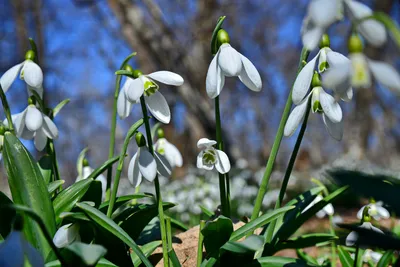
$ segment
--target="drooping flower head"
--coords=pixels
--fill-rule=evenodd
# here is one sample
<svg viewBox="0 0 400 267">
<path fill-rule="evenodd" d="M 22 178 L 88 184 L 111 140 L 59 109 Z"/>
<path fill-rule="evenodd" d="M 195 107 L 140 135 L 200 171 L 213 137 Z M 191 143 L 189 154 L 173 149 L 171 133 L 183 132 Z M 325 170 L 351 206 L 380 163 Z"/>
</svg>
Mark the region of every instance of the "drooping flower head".
<svg viewBox="0 0 400 267">
<path fill-rule="evenodd" d="M 178 167 L 182 167 L 183 161 L 182 155 L 179 151 L 176 146 L 169 142 L 164 136 L 164 132 L 160 127 L 157 131 L 157 134 L 158 138 L 154 146 L 155 151 L 164 156 L 168 161 L 171 166 L 171 168 Z"/>
<path fill-rule="evenodd" d="M 88 161 L 85 157 L 82 162 L 82 171 L 80 175 L 78 175 L 75 181 L 76 182 L 80 181 L 80 180 L 88 178 L 93 172 L 95 170 L 91 167 L 90 166 Z M 107 183 L 107 181 L 106 177 L 102 174 L 98 175 L 100 176 L 97 176 L 96 180 L 101 182 L 102 192 L 102 197 L 104 200 L 105 196 Z M 78 172 L 79 174 L 79 169 Z"/>
<path fill-rule="evenodd" d="M 129 114 L 133 103 L 134 104 L 140 102 L 140 98 L 144 95 L 146 104 L 149 110 L 154 117 L 161 122 L 167 124 L 170 122 L 170 110 L 167 102 L 163 95 L 159 91 L 159 86 L 155 81 L 168 85 L 178 86 L 182 85 L 184 81 L 182 77 L 175 73 L 167 71 L 158 71 L 145 75 L 139 70 L 133 70 L 129 65 L 125 68 L 131 70 L 132 76 L 127 78 L 118 96 L 117 105 L 117 109 L 118 115 L 122 118 L 126 118 Z"/>
<path fill-rule="evenodd" d="M 334 209 L 332 204 L 330 203 L 329 203 L 316 213 L 316 215 L 318 218 L 322 218 L 328 215 L 328 216 L 334 214 Z M 303 213 L 322 200 L 323 200 L 323 196 L 320 194 L 318 194 L 314 200 L 301 212 Z"/>
<path fill-rule="evenodd" d="M 368 211 L 369 215 L 373 217 L 375 220 L 386 219 L 390 218 L 390 214 L 388 210 L 387 209 L 383 207 L 383 202 L 380 201 L 376 202 L 373 199 L 370 204 L 364 206 L 359 210 L 357 214 L 357 218 L 361 219 L 363 215 L 364 210 L 367 206 L 369 208 Z"/>
<path fill-rule="evenodd" d="M 218 51 L 212 60 L 208 69 L 206 80 L 206 90 L 209 97 L 214 98 L 220 94 L 225 82 L 225 77 L 239 77 L 242 83 L 251 90 L 257 92 L 262 89 L 262 83 L 261 78 L 256 68 L 250 60 L 241 54 L 230 45 L 230 39 L 228 33 L 223 29 L 219 29 L 217 36 L 217 40 L 220 45 Z"/>
<path fill-rule="evenodd" d="M 218 172 L 222 174 L 228 173 L 231 167 L 229 159 L 225 152 L 214 148 L 213 146 L 217 144 L 217 142 L 213 140 L 210 140 L 206 138 L 202 138 L 197 142 L 197 147 L 203 150 L 198 154 L 197 159 L 197 168 L 202 168 L 207 170 L 211 170 L 215 167 Z"/>
<path fill-rule="evenodd" d="M 128 178 L 132 185 L 136 187 L 140 185 L 142 181 L 142 177 L 151 182 L 156 178 L 157 173 L 165 177 L 169 177 L 171 174 L 171 167 L 167 159 L 156 151 L 154 151 L 154 157 L 150 152 L 146 145 L 146 141 L 144 136 L 140 132 L 135 135 L 136 142 L 138 146 L 138 151 L 134 155 L 131 160 L 129 164 L 128 171 Z"/>
<path fill-rule="evenodd" d="M 54 236 L 53 241 L 56 247 L 61 248 L 65 247 L 71 244 L 76 241 L 80 241 L 81 239 L 80 240 L 79 230 L 80 228 L 78 223 L 70 223 L 62 226 L 58 229 Z"/>
<path fill-rule="evenodd" d="M 25 81 L 28 87 L 29 88 L 37 91 L 42 98 L 43 88 L 42 86 L 43 82 L 43 73 L 40 67 L 33 61 L 35 57 L 34 51 L 30 50 L 25 54 L 25 60 L 21 63 L 14 66 L 5 72 L 0 78 L 0 82 L 2 89 L 6 93 L 19 74 L 20 79 Z"/>
<path fill-rule="evenodd" d="M 352 35 L 349 40 L 349 61 L 342 61 L 335 65 L 330 67 L 324 74 L 322 78 L 324 86 L 325 86 L 339 92 L 343 92 L 347 88 L 351 87 L 358 88 L 369 88 L 372 84 L 372 77 L 374 77 L 376 81 L 390 89 L 394 89 L 397 93 L 400 92 L 400 76 L 396 70 L 390 65 L 383 62 L 370 59 L 363 54 L 363 45 L 362 41 L 358 35 Z"/>
</svg>

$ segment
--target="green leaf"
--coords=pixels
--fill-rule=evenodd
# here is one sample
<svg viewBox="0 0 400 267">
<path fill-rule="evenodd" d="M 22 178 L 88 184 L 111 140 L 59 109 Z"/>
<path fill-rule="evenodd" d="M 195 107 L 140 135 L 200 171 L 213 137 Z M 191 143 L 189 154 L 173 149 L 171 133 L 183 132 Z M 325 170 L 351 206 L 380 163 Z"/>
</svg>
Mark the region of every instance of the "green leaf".
<svg viewBox="0 0 400 267">
<path fill-rule="evenodd" d="M 138 204 L 140 205 L 135 205 L 129 208 L 124 211 L 124 216 L 120 215 L 113 220 L 117 221 L 121 220 L 120 227 L 126 231 L 129 235 L 129 236 L 135 240 L 137 239 L 142 231 L 145 227 L 152 219 L 158 215 L 158 208 L 157 204 Z M 175 206 L 173 203 L 163 202 L 163 209 L 166 210 Z M 126 220 L 124 217 L 127 215 Z"/>
<path fill-rule="evenodd" d="M 61 186 L 65 183 L 65 180 L 57 180 L 48 184 L 48 193 L 51 195 Z"/>
<path fill-rule="evenodd" d="M 114 209 L 116 209 L 127 202 L 134 199 L 139 199 L 149 197 L 154 197 L 150 194 L 145 194 L 147 193 L 142 194 L 138 193 L 139 194 L 128 195 L 122 196 L 117 198 L 114 205 Z M 104 213 L 106 213 L 109 203 L 109 201 L 105 201 L 107 202 L 103 202 L 99 207 L 100 210 Z"/>
<path fill-rule="evenodd" d="M 130 247 L 139 257 L 146 266 L 152 266 L 151 264 L 141 250 L 130 236 L 120 227 L 113 221 L 104 214 L 98 210 L 84 203 L 77 203 L 76 206 L 82 209 L 95 223 L 118 238 Z"/>
<path fill-rule="evenodd" d="M 178 220 L 171 217 L 169 217 L 171 220 L 171 226 L 176 229 L 184 231 L 187 231 L 189 228 L 182 222 Z"/>
<path fill-rule="evenodd" d="M 264 239 L 262 236 L 256 235 L 251 235 L 244 240 L 240 242 L 234 241 L 229 241 L 224 244 L 221 248 L 221 250 L 224 250 L 229 251 L 235 253 L 247 253 L 251 252 L 254 253 L 264 245 Z"/>
<path fill-rule="evenodd" d="M 317 233 L 315 234 L 305 234 L 301 236 L 291 239 L 280 242 L 276 245 L 276 251 L 282 250 L 285 249 L 296 249 L 309 247 L 316 246 L 320 243 L 322 243 L 338 239 L 338 237 L 334 235 L 330 234 L 321 233 Z"/>
<path fill-rule="evenodd" d="M 250 232 L 252 232 L 258 228 L 278 218 L 284 214 L 286 212 L 294 208 L 294 206 L 291 206 L 287 207 L 283 207 L 275 210 L 271 212 L 265 214 L 252 221 L 251 221 L 238 229 L 231 234 L 230 240 L 233 241 L 238 240 Z"/>
<path fill-rule="evenodd" d="M 95 179 L 106 170 L 113 164 L 117 162 L 119 160 L 120 156 L 121 155 L 119 155 L 105 161 L 100 167 L 99 167 L 93 170 L 93 172 L 86 178 L 90 178 Z"/>
<path fill-rule="evenodd" d="M 82 174 L 83 176 L 83 161 L 85 157 L 86 152 L 88 151 L 88 147 L 87 147 L 83 149 L 80 153 L 77 160 L 76 166 L 78 174 L 78 179 L 82 179 L 83 178 Z"/>
<path fill-rule="evenodd" d="M 212 258 L 207 259 L 202 262 L 201 267 L 210 267 L 214 266 L 217 262 L 217 259 L 214 257 L 210 257 Z"/>
<path fill-rule="evenodd" d="M 309 263 L 305 262 L 299 259 L 285 257 L 271 256 L 269 257 L 264 257 L 256 259 L 252 265 L 250 266 L 275 267 L 304 267 L 319 266 Z"/>
<path fill-rule="evenodd" d="M 224 21 L 226 17 L 227 16 L 222 16 L 220 17 L 219 18 L 217 24 L 212 34 L 211 45 L 211 54 L 214 55 L 217 53 L 218 49 L 217 44 L 218 46 L 217 37 L 218 31 L 220 30 Z"/>
<path fill-rule="evenodd" d="M 385 267 L 389 266 L 393 257 L 393 251 L 391 250 L 386 251 L 384 254 L 383 254 L 376 267 Z"/>
<path fill-rule="evenodd" d="M 14 203 L 4 194 L 4 193 L 0 191 L 0 212 L 1 216 L 0 223 L 0 235 L 6 237 L 7 237 L 10 232 L 12 228 L 12 224 L 16 213 L 15 210 L 11 209 L 1 209 L 2 204 L 3 205 L 9 205 Z"/>
<path fill-rule="evenodd" d="M 354 261 L 351 257 L 349 253 L 341 246 L 337 246 L 338 253 L 340 261 L 343 267 L 344 266 L 352 266 L 354 265 Z"/>
<path fill-rule="evenodd" d="M 60 217 L 63 221 L 64 219 L 72 222 L 83 221 L 92 221 L 82 212 L 62 212 L 60 215 Z"/>
<path fill-rule="evenodd" d="M 71 252 L 80 258 L 80 259 L 85 265 L 92 266 L 96 264 L 107 252 L 107 250 L 102 246 L 94 244 L 87 244 L 79 242 L 75 242 L 65 248 L 64 251 L 67 250 Z M 70 262 L 76 264 L 76 260 Z"/>
<path fill-rule="evenodd" d="M 39 167 L 39 168 L 44 179 L 46 184 L 48 185 L 50 182 L 52 178 L 53 172 L 53 168 L 52 159 L 50 155 L 45 155 L 41 157 L 38 163 Z"/>
<path fill-rule="evenodd" d="M 213 217 L 214 215 L 214 213 L 202 205 L 199 205 L 200 208 L 205 215 L 209 218 Z"/>
<path fill-rule="evenodd" d="M 102 196 L 102 185 L 101 181 L 97 180 L 94 180 L 90 185 L 87 191 L 84 195 L 81 200 L 81 202 L 86 201 L 94 202 L 95 203 L 95 207 L 97 207 L 101 204 Z"/>
<path fill-rule="evenodd" d="M 40 215 L 50 235 L 54 235 L 56 231 L 56 227 L 54 219 L 54 210 L 48 193 L 46 184 L 39 169 L 38 165 L 28 151 L 19 140 L 16 136 L 7 131 L 4 136 L 4 144 L 3 148 L 4 164 L 7 171 L 8 180 L 13 200 L 15 204 L 23 205 L 29 207 L 35 212 Z M 25 216 L 24 225 L 24 234 L 26 239 L 35 247 L 40 251 L 45 258 L 50 253 L 51 249 L 39 227 L 31 218 Z"/>
<path fill-rule="evenodd" d="M 53 117 L 57 117 L 56 116 L 61 110 L 64 106 L 70 102 L 70 99 L 66 99 L 62 101 L 53 109 Z"/>
<path fill-rule="evenodd" d="M 179 260 L 174 250 L 172 249 L 168 252 L 169 258 L 171 260 L 172 264 L 173 267 L 181 267 L 180 261 Z"/>
<path fill-rule="evenodd" d="M 349 188 L 345 186 L 338 189 L 324 198 L 324 199 L 315 204 L 311 207 L 302 213 L 297 217 L 293 220 L 290 221 L 281 227 L 276 234 L 273 241 L 284 240 L 288 239 L 291 235 L 297 231 L 306 221 L 312 217 L 321 209 L 329 203 L 330 203 L 338 197 Z"/>
<path fill-rule="evenodd" d="M 53 202 L 56 218 L 56 222 L 58 225 L 61 221 L 60 215 L 61 213 L 70 211 L 75 205 L 85 194 L 93 181 L 93 179 L 83 179 L 73 184 L 59 193 Z"/>
<path fill-rule="evenodd" d="M 141 247 L 141 249 L 146 257 L 148 257 L 154 252 L 156 248 L 160 246 L 163 243 L 159 240 L 155 241 L 153 241 L 146 244 Z M 142 262 L 138 256 L 136 254 L 132 253 L 130 255 L 134 266 L 139 266 Z"/>
<path fill-rule="evenodd" d="M 306 262 L 312 263 L 313 264 L 318 265 L 318 261 L 314 258 L 309 255 L 300 249 L 298 249 L 297 248 L 296 253 L 298 257 Z"/>
<path fill-rule="evenodd" d="M 204 245 L 208 254 L 211 254 L 217 251 L 229 240 L 231 235 L 233 231 L 233 226 L 232 221 L 228 218 L 221 215 L 213 221 L 208 221 L 205 226 L 201 231 L 204 237 Z"/>
<path fill-rule="evenodd" d="M 103 258 L 97 262 L 96 267 L 118 267 L 118 266 L 107 260 Z M 60 262 L 57 259 L 56 261 L 52 261 L 45 264 L 45 267 L 62 267 Z"/>
</svg>

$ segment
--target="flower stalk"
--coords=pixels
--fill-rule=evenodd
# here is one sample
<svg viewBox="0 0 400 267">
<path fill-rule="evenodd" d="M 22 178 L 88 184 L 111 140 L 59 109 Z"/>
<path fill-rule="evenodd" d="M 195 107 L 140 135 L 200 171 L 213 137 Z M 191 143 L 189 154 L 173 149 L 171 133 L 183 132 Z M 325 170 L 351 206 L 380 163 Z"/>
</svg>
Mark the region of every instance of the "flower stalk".
<svg viewBox="0 0 400 267">
<path fill-rule="evenodd" d="M 163 207 L 162 198 L 160 190 L 160 186 L 159 182 L 158 175 L 155 176 L 154 182 L 156 194 L 156 198 L 158 207 L 161 235 L 162 240 L 163 256 L 164 266 L 168 267 L 169 264 L 168 249 L 166 230 Z M 151 134 L 151 130 L 149 120 L 148 114 L 146 106 L 144 94 L 140 97 L 140 101 L 143 115 L 143 119 L 145 126 L 147 138 L 148 147 L 150 154 L 154 155 L 153 143 Z"/>
<path fill-rule="evenodd" d="M 0 96 L 3 107 L 4 112 L 9 123 L 9 129 L 13 134 L 14 132 L 14 127 L 13 125 L 11 113 L 6 96 L 0 83 Z"/>
<path fill-rule="evenodd" d="M 252 213 L 251 220 L 255 220 L 259 215 L 260 209 L 261 211 L 262 202 L 266 193 L 276 157 L 280 147 L 284 132 L 284 128 L 289 115 L 292 104 L 292 90 L 291 90 L 287 99 L 285 106 L 274 142 L 271 151 L 262 180 L 260 186 Z M 301 53 L 299 65 L 297 73 L 297 76 L 301 70 L 304 66 L 304 62 L 308 60 L 307 59 L 309 55 L 309 51 L 307 49 L 303 48 Z"/>
</svg>

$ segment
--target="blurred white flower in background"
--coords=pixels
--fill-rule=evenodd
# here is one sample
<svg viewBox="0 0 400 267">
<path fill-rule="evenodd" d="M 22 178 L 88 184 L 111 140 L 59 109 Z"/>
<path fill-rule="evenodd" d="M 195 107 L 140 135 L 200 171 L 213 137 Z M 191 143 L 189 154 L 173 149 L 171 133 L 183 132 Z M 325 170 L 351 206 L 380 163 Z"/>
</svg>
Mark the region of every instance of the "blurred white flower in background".
<svg viewBox="0 0 400 267">
<path fill-rule="evenodd" d="M 84 159 L 83 161 L 82 174 L 77 176 L 75 182 L 88 178 L 93 172 L 95 170 L 91 167 L 90 167 L 87 159 Z M 101 182 L 102 188 L 102 199 L 106 198 L 105 197 L 107 182 L 107 181 L 106 177 L 102 174 L 98 175 L 100 176 L 97 176 L 96 180 Z"/>
<path fill-rule="evenodd" d="M 316 213 L 316 215 L 318 218 L 322 218 L 326 216 L 333 215 L 334 213 L 334 209 L 332 204 L 330 203 L 329 203 L 326 205 L 320 210 Z M 321 194 L 320 194 L 316 196 L 316 198 L 301 212 L 303 213 L 322 200 L 323 200 L 323 198 Z"/>
<path fill-rule="evenodd" d="M 171 166 L 171 168 L 178 167 L 182 167 L 183 163 L 183 159 L 181 154 L 177 147 L 171 143 L 165 138 L 158 138 L 158 139 L 154 145 L 155 151 L 164 156 L 168 161 Z"/>
<path fill-rule="evenodd" d="M 355 245 L 358 239 L 358 233 L 355 231 L 353 231 L 349 233 L 349 234 L 346 238 L 346 246 L 351 246 Z M 383 234 L 384 232 L 378 228 L 374 226 L 369 222 L 365 222 L 359 227 L 372 230 L 376 232 L 381 233 Z"/>
<path fill-rule="evenodd" d="M 369 207 L 368 214 L 374 218 L 375 220 L 386 219 L 390 218 L 390 214 L 388 210 L 387 209 L 383 207 L 383 202 L 379 201 L 377 202 L 373 202 L 369 204 L 364 206 L 359 210 L 357 214 L 357 218 L 360 219 L 362 218 L 364 209 L 367 207 Z"/>
</svg>

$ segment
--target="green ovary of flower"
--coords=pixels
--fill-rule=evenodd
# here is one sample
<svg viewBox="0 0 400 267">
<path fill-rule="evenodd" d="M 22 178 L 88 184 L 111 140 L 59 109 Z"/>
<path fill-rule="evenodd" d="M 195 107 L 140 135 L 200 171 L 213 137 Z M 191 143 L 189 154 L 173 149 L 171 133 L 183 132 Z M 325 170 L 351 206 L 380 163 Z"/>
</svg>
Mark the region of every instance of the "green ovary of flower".
<svg viewBox="0 0 400 267">
<path fill-rule="evenodd" d="M 203 162 L 203 164 L 208 165 L 212 165 L 216 163 L 217 159 L 216 151 L 213 149 L 208 149 L 206 150 L 205 150 L 202 158 Z"/>
<path fill-rule="evenodd" d="M 159 147 L 157 150 L 158 153 L 162 155 L 165 155 L 165 148 L 163 147 Z"/>
<path fill-rule="evenodd" d="M 158 85 L 153 82 L 148 80 L 144 84 L 144 95 L 146 96 L 150 96 L 154 94 L 154 93 L 158 91 L 159 88 Z"/>
</svg>

